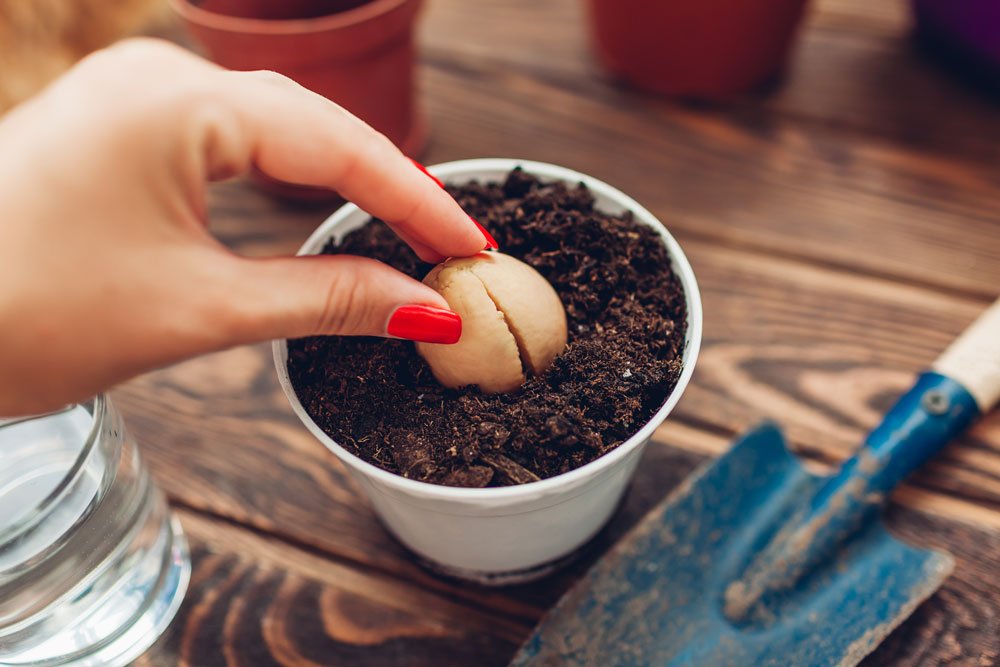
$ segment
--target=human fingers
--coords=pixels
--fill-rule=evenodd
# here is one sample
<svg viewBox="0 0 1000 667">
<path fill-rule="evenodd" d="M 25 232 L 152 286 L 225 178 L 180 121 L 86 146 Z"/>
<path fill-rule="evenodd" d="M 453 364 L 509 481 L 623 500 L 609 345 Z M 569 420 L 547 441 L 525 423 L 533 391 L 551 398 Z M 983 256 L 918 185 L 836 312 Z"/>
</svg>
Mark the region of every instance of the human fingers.
<svg viewBox="0 0 1000 667">
<path fill-rule="evenodd" d="M 291 338 L 312 335 L 370 335 L 446 344 L 457 342 L 461 334 L 461 320 L 438 293 L 425 285 L 375 260 L 347 255 L 254 259 L 236 257 L 228 303 L 221 306 L 230 312 L 230 325 L 219 330 L 231 339 L 216 342 L 222 346 L 276 338 Z"/>
<path fill-rule="evenodd" d="M 273 72 L 228 72 L 219 75 L 225 78 L 226 112 L 220 115 L 206 114 L 203 119 L 213 140 L 206 143 L 209 173 L 243 171 L 251 164 L 275 178 L 300 184 L 333 188 L 371 214 L 383 220 L 411 241 L 422 258 L 429 261 L 450 256 L 468 256 L 495 244 L 434 180 L 424 175 L 388 139 L 334 103 Z"/>
</svg>

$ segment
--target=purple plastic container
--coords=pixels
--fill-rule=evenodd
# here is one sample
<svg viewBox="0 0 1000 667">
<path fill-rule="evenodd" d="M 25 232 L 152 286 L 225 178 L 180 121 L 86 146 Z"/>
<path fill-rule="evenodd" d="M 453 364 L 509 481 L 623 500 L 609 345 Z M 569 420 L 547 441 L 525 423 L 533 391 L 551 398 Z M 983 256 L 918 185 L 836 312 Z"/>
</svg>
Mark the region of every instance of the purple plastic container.
<svg viewBox="0 0 1000 667">
<path fill-rule="evenodd" d="M 943 45 L 1000 73 L 1000 0 L 911 0 L 914 14 L 919 32 Z"/>
</svg>

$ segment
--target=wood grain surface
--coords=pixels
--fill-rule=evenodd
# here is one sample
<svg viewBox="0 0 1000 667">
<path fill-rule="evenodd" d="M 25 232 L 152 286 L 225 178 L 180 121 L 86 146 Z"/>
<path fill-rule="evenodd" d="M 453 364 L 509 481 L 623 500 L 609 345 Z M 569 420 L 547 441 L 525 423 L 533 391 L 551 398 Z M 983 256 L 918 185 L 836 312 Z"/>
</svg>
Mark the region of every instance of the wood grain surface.
<svg viewBox="0 0 1000 667">
<path fill-rule="evenodd" d="M 655 435 L 631 490 L 612 522 L 567 570 L 536 584 L 490 591 L 426 573 L 382 528 L 338 461 L 301 427 L 278 388 L 267 345 L 234 349 L 168 368 L 133 381 L 114 392 L 154 474 L 178 510 L 193 545 L 195 575 L 178 620 L 139 665 L 504 665 L 541 615 L 586 567 L 699 463 L 721 452 L 740 431 L 765 418 L 777 419 L 810 465 L 828 467 L 845 457 L 909 383 L 1000 291 L 1000 100 L 951 72 L 913 44 L 904 2 L 815 1 L 783 86 L 722 106 L 691 106 L 645 96 L 613 82 L 590 56 L 581 4 L 575 0 L 430 0 L 422 26 L 421 94 L 434 130 L 426 162 L 499 155 L 555 162 L 599 177 L 631 194 L 661 218 L 686 249 L 698 277 L 705 305 L 705 345 L 694 380 L 670 420 Z M 865 662 L 869 665 L 1000 665 L 1000 414 L 993 414 L 896 493 L 887 521 L 894 533 L 911 543 L 952 551 L 959 563 L 949 582 Z M 210 200 L 214 230 L 233 250 L 250 255 L 292 253 L 333 208 L 275 203 L 240 181 L 215 187 Z"/>
</svg>

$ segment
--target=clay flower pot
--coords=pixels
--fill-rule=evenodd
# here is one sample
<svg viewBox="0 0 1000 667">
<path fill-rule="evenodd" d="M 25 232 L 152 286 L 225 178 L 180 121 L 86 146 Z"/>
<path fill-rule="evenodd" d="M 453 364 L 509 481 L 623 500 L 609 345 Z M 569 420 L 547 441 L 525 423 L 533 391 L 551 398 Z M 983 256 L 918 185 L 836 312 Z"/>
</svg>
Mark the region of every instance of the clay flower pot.
<svg viewBox="0 0 1000 667">
<path fill-rule="evenodd" d="M 415 157 L 425 145 L 426 127 L 417 105 L 413 76 L 415 54 L 413 32 L 422 0 L 255 0 L 169 0 L 211 59 L 227 68 L 237 70 L 274 70 L 333 100 L 383 133 L 407 154 Z M 277 193 L 302 198 L 329 198 L 336 195 L 327 190 L 278 183 L 257 173 L 257 180 Z"/>
<path fill-rule="evenodd" d="M 598 209 L 614 213 L 630 209 L 636 221 L 654 229 L 662 240 L 685 293 L 687 323 L 682 372 L 674 388 L 648 422 L 621 445 L 586 465 L 550 478 L 520 485 L 495 488 L 466 488 L 437 485 L 409 479 L 374 466 L 343 448 L 316 424 L 301 403 L 289 377 L 287 340 L 272 343 L 278 379 L 295 413 L 315 437 L 337 456 L 367 495 L 385 526 L 434 570 L 487 585 L 503 585 L 531 580 L 552 572 L 600 530 L 613 513 L 635 471 L 646 443 L 680 399 L 693 373 L 702 335 L 702 312 L 699 292 L 693 271 L 678 243 L 655 217 L 627 195 L 592 177 L 551 164 L 509 159 L 475 159 L 446 163 L 430 168 L 435 177 L 453 183 L 502 180 L 516 166 L 543 179 L 571 184 L 584 183 L 595 197 Z M 338 239 L 367 223 L 371 216 L 349 203 L 326 220 L 302 246 L 299 255 L 318 254 L 331 238 Z"/>
<path fill-rule="evenodd" d="M 588 0 L 590 29 L 599 57 L 610 70 L 634 85 L 651 91 L 683 97 L 711 99 L 722 98 L 749 90 L 777 77 L 783 70 L 807 0 Z"/>
</svg>

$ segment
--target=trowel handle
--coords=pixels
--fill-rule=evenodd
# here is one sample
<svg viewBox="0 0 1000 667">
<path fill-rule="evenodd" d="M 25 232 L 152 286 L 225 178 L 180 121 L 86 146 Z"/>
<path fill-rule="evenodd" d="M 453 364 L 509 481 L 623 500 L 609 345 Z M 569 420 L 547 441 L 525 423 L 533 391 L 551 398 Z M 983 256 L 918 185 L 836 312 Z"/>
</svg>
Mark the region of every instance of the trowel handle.
<svg viewBox="0 0 1000 667">
<path fill-rule="evenodd" d="M 985 413 L 994 407 L 1000 399 L 1000 298 L 955 340 L 933 365 L 933 371 L 957 381 L 968 390 L 975 400 L 981 413 Z"/>
<path fill-rule="evenodd" d="M 813 499 L 814 512 L 829 505 L 834 497 L 850 490 L 863 492 L 873 499 L 883 499 L 906 477 L 933 457 L 953 439 L 967 428 L 982 414 L 992 408 L 1000 397 L 1000 298 L 953 342 L 934 365 L 932 371 L 922 374 L 912 388 L 903 395 L 866 439 L 863 445 Z M 844 520 L 861 509 L 846 504 L 842 513 Z"/>
<path fill-rule="evenodd" d="M 885 495 L 907 476 L 934 456 L 953 439 L 965 430 L 981 415 L 993 407 L 1000 396 L 1000 298 L 954 341 L 935 363 L 931 371 L 921 375 L 912 389 L 902 396 L 880 424 L 868 437 L 864 445 L 851 462 L 841 472 L 843 485 L 852 473 L 863 479 L 867 488 Z"/>
</svg>

